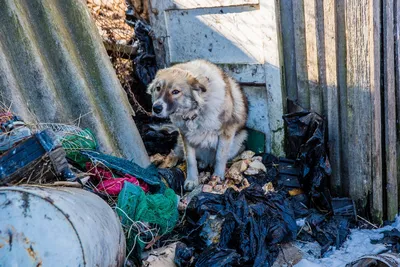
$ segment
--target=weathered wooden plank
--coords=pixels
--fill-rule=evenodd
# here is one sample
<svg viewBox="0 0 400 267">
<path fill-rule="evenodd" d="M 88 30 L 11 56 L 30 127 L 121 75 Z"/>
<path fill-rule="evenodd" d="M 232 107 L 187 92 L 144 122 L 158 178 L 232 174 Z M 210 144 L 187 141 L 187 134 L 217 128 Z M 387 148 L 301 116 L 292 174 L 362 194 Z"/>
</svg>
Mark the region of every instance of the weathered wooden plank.
<svg viewBox="0 0 400 267">
<path fill-rule="evenodd" d="M 347 139 L 347 146 L 344 152 L 348 154 L 347 161 L 350 181 L 349 190 L 350 196 L 356 201 L 358 209 L 358 213 L 362 215 L 366 212 L 367 199 L 368 195 L 371 190 L 371 124 L 372 117 L 371 104 L 371 92 L 370 83 L 371 79 L 370 66 L 370 39 L 369 32 L 371 29 L 365 25 L 370 25 L 371 18 L 369 0 L 347 0 L 345 3 L 346 16 L 345 17 L 346 30 L 347 74 L 347 125 L 345 138 Z"/>
<path fill-rule="evenodd" d="M 284 70 L 284 78 L 286 93 L 288 98 L 295 101 L 298 97 L 297 92 L 296 68 L 295 45 L 294 35 L 293 14 L 293 6 L 292 0 L 280 0 L 280 8 L 281 30 L 282 38 L 283 42 L 281 43 L 283 52 Z"/>
<path fill-rule="evenodd" d="M 341 179 L 342 193 L 345 195 L 349 195 L 349 189 L 350 185 L 348 161 L 348 153 L 346 153 L 347 145 L 347 98 L 347 79 L 346 46 L 346 35 L 345 6 L 345 0 L 336 0 L 336 29 L 337 33 L 336 34 L 337 42 L 336 46 L 337 50 L 337 79 L 338 83 L 339 105 L 339 113 L 340 137 L 341 135 L 340 143 L 341 153 L 340 157 L 341 167 Z"/>
<path fill-rule="evenodd" d="M 372 20 L 369 26 L 372 30 L 370 31 L 371 47 L 371 86 L 372 108 L 372 187 L 371 212 L 372 220 L 376 223 L 381 224 L 383 217 L 383 188 L 382 149 L 382 143 L 381 122 L 382 118 L 381 111 L 381 81 L 380 83 L 381 73 L 380 67 L 381 61 L 380 53 L 381 45 L 380 17 L 381 13 L 380 1 L 373 1 L 370 12 Z"/>
<path fill-rule="evenodd" d="M 395 29 L 394 33 L 395 43 L 395 83 L 396 103 L 397 131 L 397 151 L 400 151 L 400 9 L 399 11 L 400 5 L 400 0 L 394 0 L 394 9 Z M 400 173 L 400 153 L 397 153 L 397 170 L 399 176 Z M 400 198 L 400 179 L 398 176 L 398 193 Z"/>
<path fill-rule="evenodd" d="M 307 69 L 308 85 L 310 97 L 310 108 L 317 113 L 322 114 L 322 103 L 323 103 L 321 90 L 320 87 L 319 66 L 318 62 L 317 39 L 317 27 L 316 4 L 315 0 L 304 0 L 304 4 L 305 28 L 306 50 L 306 61 Z"/>
<path fill-rule="evenodd" d="M 167 31 L 165 21 L 165 11 L 168 7 L 167 3 L 160 0 L 159 1 L 155 0 L 149 1 L 150 11 L 149 13 L 150 21 L 152 28 L 153 34 L 153 44 L 155 52 L 157 64 L 159 68 L 164 68 L 169 66 L 169 56 L 167 52 L 168 50 L 168 46 Z"/>
<path fill-rule="evenodd" d="M 306 108 L 310 108 L 310 92 L 308 86 L 307 63 L 306 41 L 305 36 L 305 27 L 304 4 L 304 0 L 297 0 L 292 2 L 293 4 L 293 13 L 294 35 L 295 43 L 296 67 L 297 82 L 298 98 L 298 102 L 302 107 Z"/>
<path fill-rule="evenodd" d="M 321 8 L 322 17 L 320 22 L 323 26 L 319 33 L 322 37 L 322 41 L 323 53 L 320 66 L 321 70 L 321 79 L 324 79 L 323 86 L 325 108 L 324 109 L 327 119 L 328 127 L 329 153 L 330 151 L 329 157 L 332 168 L 332 173 L 330 182 L 332 194 L 340 195 L 342 186 L 340 173 L 341 169 L 340 154 L 340 134 L 339 111 L 339 95 L 338 91 L 337 62 L 337 51 L 336 47 L 337 43 L 336 26 L 336 5 L 334 0 L 324 0 L 322 6 L 317 6 L 318 10 Z"/>
<path fill-rule="evenodd" d="M 398 212 L 397 168 L 396 139 L 396 120 L 395 81 L 394 77 L 395 72 L 394 65 L 394 54 L 393 17 L 393 0 L 383 0 L 383 48 L 384 53 L 383 58 L 384 66 L 383 70 L 384 82 L 384 108 L 385 140 L 385 160 L 386 188 L 387 216 L 389 220 L 393 220 Z"/>
<path fill-rule="evenodd" d="M 269 152 L 279 156 L 284 156 L 284 125 L 282 117 L 284 113 L 282 86 L 282 73 L 283 65 L 281 61 L 280 41 L 279 20 L 278 8 L 279 3 L 277 1 L 261 0 L 260 3 L 260 15 L 262 19 L 262 28 L 263 32 L 262 36 L 263 44 L 263 50 L 265 73 L 265 81 L 267 93 L 267 112 L 269 119 L 269 126 L 270 134 L 267 135 L 267 152 Z"/>
</svg>

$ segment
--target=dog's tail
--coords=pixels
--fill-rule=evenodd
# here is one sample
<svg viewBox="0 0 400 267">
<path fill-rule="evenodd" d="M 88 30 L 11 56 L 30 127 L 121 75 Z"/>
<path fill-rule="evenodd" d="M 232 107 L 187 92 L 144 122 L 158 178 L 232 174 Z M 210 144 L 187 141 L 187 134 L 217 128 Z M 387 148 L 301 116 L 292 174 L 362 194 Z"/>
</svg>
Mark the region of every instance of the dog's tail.
<svg viewBox="0 0 400 267">
<path fill-rule="evenodd" d="M 240 153 L 244 151 L 245 148 L 244 143 L 246 141 L 247 137 L 247 131 L 245 130 L 240 130 L 236 135 L 231 145 L 230 150 L 229 159 L 231 159 L 235 157 Z"/>
</svg>

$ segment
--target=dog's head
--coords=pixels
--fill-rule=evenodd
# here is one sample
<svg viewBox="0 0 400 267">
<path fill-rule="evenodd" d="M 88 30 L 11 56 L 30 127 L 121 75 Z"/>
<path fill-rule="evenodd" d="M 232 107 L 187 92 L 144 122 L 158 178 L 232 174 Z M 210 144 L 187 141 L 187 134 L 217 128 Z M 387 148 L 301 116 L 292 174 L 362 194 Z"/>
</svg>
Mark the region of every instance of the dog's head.
<svg viewBox="0 0 400 267">
<path fill-rule="evenodd" d="M 152 111 L 154 115 L 161 118 L 165 118 L 173 114 L 182 115 L 191 110 L 196 109 L 202 100 L 201 95 L 207 89 L 188 71 L 176 68 L 168 68 L 158 71 L 155 78 L 148 87 L 148 93 L 151 94 L 153 103 Z"/>
</svg>

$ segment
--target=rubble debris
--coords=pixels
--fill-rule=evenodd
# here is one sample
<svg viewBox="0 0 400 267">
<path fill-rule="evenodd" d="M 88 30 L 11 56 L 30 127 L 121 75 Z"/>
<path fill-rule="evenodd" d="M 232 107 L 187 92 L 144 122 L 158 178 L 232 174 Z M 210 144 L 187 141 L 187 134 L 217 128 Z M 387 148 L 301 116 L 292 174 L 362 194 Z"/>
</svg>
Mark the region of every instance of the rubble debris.
<svg viewBox="0 0 400 267">
<path fill-rule="evenodd" d="M 31 131 L 19 117 L 15 116 L 8 112 L 6 113 L 0 113 L 1 122 L 0 127 L 0 154 L 3 153 L 11 148 L 19 142 L 31 136 Z"/>
<path fill-rule="evenodd" d="M 266 194 L 271 192 L 275 192 L 272 182 L 270 182 L 266 183 L 263 187 L 263 189 Z"/>
<path fill-rule="evenodd" d="M 201 193 L 193 198 L 187 207 L 186 214 L 188 222 L 188 231 L 190 234 L 184 242 L 190 247 L 194 247 L 196 254 L 194 262 L 195 266 L 224 266 L 225 262 L 224 259 L 229 259 L 232 263 L 237 262 L 240 258 L 241 264 L 253 264 L 256 266 L 264 265 L 267 261 L 271 266 L 278 254 L 278 243 L 289 241 L 295 239 L 297 228 L 293 213 L 288 202 L 282 194 L 278 193 L 271 193 L 266 195 L 260 186 L 254 184 L 238 193 L 229 187 L 224 194 Z M 200 237 L 201 230 L 203 225 L 208 219 L 211 214 L 224 219 L 218 244 L 214 247 L 207 247 L 207 243 Z M 202 265 L 203 263 L 212 264 L 216 265 Z"/>
<path fill-rule="evenodd" d="M 158 166 L 164 162 L 166 158 L 166 156 L 164 156 L 159 153 L 156 154 L 151 156 L 150 157 L 150 162 L 156 166 Z"/>
<path fill-rule="evenodd" d="M 179 160 L 179 157 L 177 156 L 176 155 L 172 149 L 171 151 L 165 158 L 163 163 L 159 165 L 159 168 L 171 168 L 177 165 Z"/>
<path fill-rule="evenodd" d="M 222 225 L 224 221 L 224 219 L 220 217 L 217 217 L 217 215 L 209 215 L 202 227 L 202 230 L 199 235 L 205 243 L 207 247 L 208 246 L 215 245 L 219 243 L 222 229 Z"/>
<path fill-rule="evenodd" d="M 295 244 L 294 245 L 302 252 L 303 256 L 302 258 L 307 259 L 311 259 L 320 258 L 321 256 L 321 247 L 318 242 L 301 242 L 297 241 L 293 243 Z"/>
<path fill-rule="evenodd" d="M 39 132 L 26 139 L 0 156 L 0 184 L 43 183 L 48 183 L 55 180 L 66 180 L 74 177 L 74 174 L 70 170 L 67 162 L 65 158 L 65 152 L 61 147 L 56 145 L 54 141 L 54 133 L 50 130 L 44 130 L 46 131 Z"/>
<path fill-rule="evenodd" d="M 156 236 L 161 236 L 173 230 L 179 218 L 178 209 L 178 200 L 177 196 L 172 189 L 166 189 L 163 194 L 147 194 L 138 186 L 125 182 L 123 188 L 118 197 L 117 212 L 126 231 L 127 241 L 127 253 L 135 260 L 137 265 L 140 265 L 141 258 L 141 254 L 146 244 L 152 242 Z M 129 253 L 132 249 L 132 254 Z"/>
<path fill-rule="evenodd" d="M 291 243 L 285 243 L 280 246 L 280 250 L 278 256 L 276 260 L 273 264 L 272 267 L 293 266 L 299 262 L 300 262 L 303 257 L 303 254 L 301 250 Z"/>
<path fill-rule="evenodd" d="M 173 243 L 166 246 L 156 249 L 150 251 L 152 252 L 146 253 L 146 256 L 148 256 L 143 259 L 143 266 L 146 267 L 175 267 L 174 259 L 175 255 L 176 247 L 177 243 Z"/>
<path fill-rule="evenodd" d="M 355 205 L 354 201 L 350 198 L 333 198 L 332 197 L 331 202 L 333 213 L 336 216 L 344 216 L 355 221 L 357 220 L 357 214 Z"/>
</svg>

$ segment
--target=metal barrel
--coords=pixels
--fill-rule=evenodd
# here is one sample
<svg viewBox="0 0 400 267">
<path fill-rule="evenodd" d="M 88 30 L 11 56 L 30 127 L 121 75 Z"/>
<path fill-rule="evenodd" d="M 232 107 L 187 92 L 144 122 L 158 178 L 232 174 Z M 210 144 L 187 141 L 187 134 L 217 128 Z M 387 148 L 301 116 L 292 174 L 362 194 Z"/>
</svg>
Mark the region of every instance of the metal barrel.
<svg viewBox="0 0 400 267">
<path fill-rule="evenodd" d="M 96 195 L 81 189 L 73 188 L 56 188 L 33 186 L 24 186 L 22 187 L 0 187 L 0 266 L 70 266 L 74 267 L 81 266 L 120 266 L 124 264 L 126 247 L 124 234 L 118 217 L 108 204 Z"/>
</svg>

